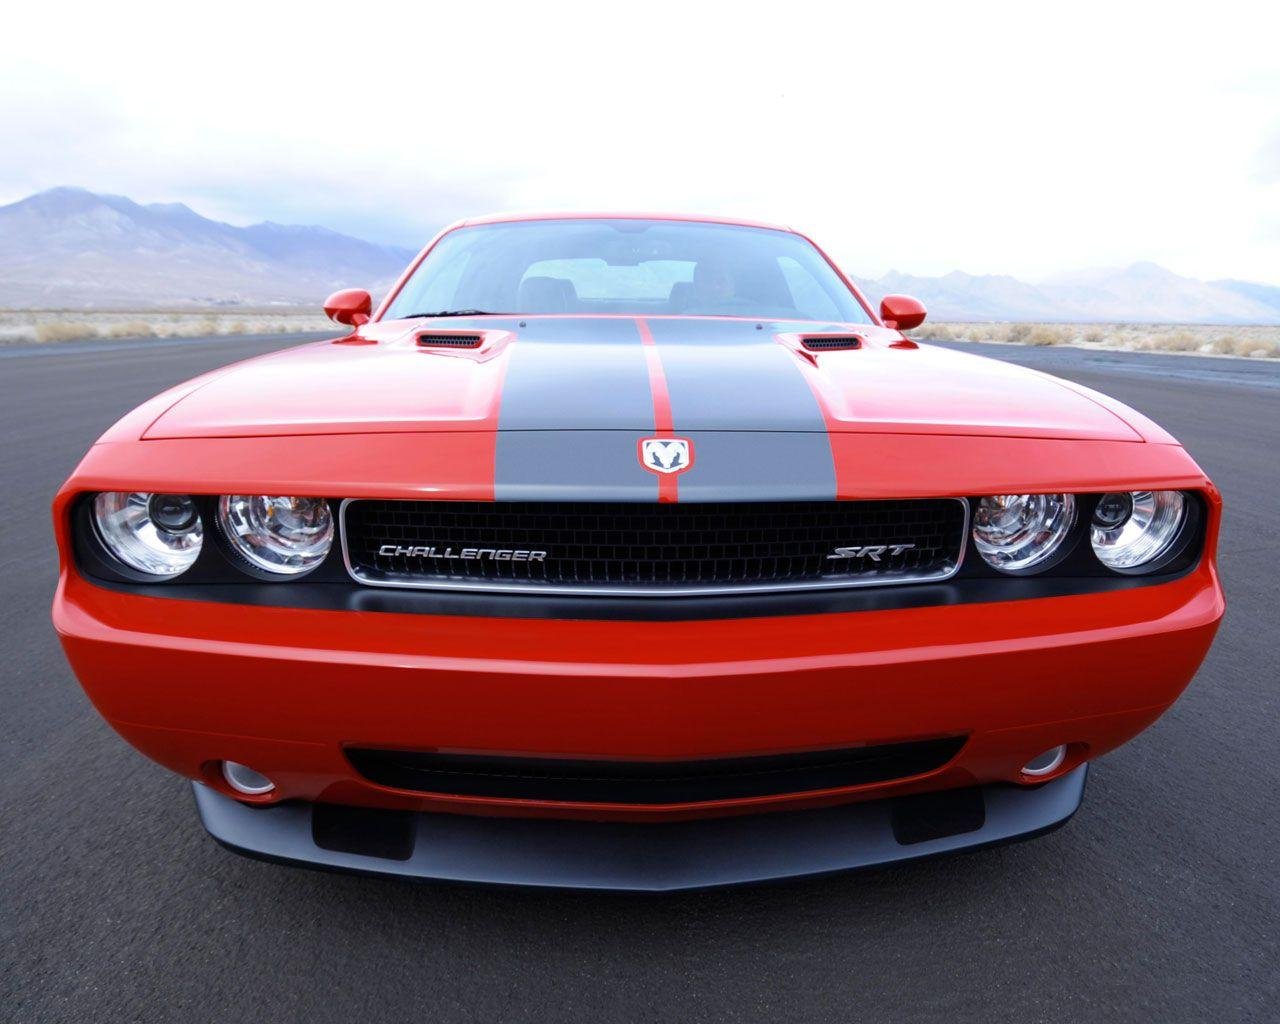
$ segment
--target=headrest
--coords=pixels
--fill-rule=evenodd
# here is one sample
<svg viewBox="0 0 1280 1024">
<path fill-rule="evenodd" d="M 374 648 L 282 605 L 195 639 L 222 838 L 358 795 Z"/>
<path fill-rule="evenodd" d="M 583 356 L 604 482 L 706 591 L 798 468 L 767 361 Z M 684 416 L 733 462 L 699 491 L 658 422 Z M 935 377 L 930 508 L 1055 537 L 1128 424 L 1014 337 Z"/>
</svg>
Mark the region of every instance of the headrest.
<svg viewBox="0 0 1280 1024">
<path fill-rule="evenodd" d="M 577 294 L 572 282 L 566 279 L 541 276 L 527 278 L 521 282 L 518 291 L 518 304 L 520 312 L 538 313 L 560 313 L 576 311 L 578 304 Z"/>
<path fill-rule="evenodd" d="M 693 281 L 681 281 L 673 284 L 668 301 L 668 305 L 672 312 L 681 312 L 687 309 L 693 297 Z"/>
</svg>

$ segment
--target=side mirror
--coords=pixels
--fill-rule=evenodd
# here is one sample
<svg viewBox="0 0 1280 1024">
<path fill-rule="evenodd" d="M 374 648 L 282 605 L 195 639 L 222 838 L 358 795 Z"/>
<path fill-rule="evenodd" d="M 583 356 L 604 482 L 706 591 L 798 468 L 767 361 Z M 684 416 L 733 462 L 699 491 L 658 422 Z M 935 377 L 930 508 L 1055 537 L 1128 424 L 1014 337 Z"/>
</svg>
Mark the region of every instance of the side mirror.
<svg viewBox="0 0 1280 1024">
<path fill-rule="evenodd" d="M 900 295 L 888 295 L 883 298 L 880 307 L 880 317 L 886 327 L 903 331 L 910 330 L 920 326 L 926 319 L 926 310 L 923 304 L 910 296 Z"/>
<path fill-rule="evenodd" d="M 344 289 L 331 294 L 324 303 L 324 312 L 334 323 L 357 328 L 371 320 L 372 302 L 370 293 L 361 289 Z"/>
</svg>

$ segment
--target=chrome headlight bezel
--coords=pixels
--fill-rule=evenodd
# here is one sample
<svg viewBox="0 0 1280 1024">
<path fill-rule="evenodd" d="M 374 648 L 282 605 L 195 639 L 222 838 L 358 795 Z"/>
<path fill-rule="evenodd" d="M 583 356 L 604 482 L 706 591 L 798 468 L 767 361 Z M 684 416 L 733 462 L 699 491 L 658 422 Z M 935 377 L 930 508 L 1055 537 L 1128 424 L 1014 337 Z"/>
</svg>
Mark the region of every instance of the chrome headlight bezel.
<svg viewBox="0 0 1280 1024">
<path fill-rule="evenodd" d="M 1075 494 L 1065 492 L 987 495 L 976 498 L 972 514 L 971 539 L 975 550 L 985 564 L 1002 575 L 1011 576 L 1038 575 L 1053 567 L 1070 553 L 1076 533 L 1078 499 Z"/>
<path fill-rule="evenodd" d="M 255 578 L 274 581 L 297 580 L 310 574 L 324 564 L 333 548 L 337 533 L 335 518 L 328 499 L 296 496 L 227 494 L 216 498 L 218 536 L 226 553 L 236 568 Z M 305 524 L 287 523 L 282 517 L 286 513 Z"/>
<path fill-rule="evenodd" d="M 1092 554 L 1107 571 L 1124 576 L 1151 575 L 1167 567 L 1184 552 L 1196 530 L 1198 519 L 1198 506 L 1195 498 L 1186 492 L 1177 490 L 1110 492 L 1099 495 L 1088 524 L 1089 541 Z"/>
<path fill-rule="evenodd" d="M 177 579 L 195 565 L 203 549 L 205 528 L 197 499 L 190 494 L 107 491 L 95 493 L 89 505 L 88 518 L 98 545 L 115 570 L 125 577 L 148 583 L 162 583 Z"/>
</svg>

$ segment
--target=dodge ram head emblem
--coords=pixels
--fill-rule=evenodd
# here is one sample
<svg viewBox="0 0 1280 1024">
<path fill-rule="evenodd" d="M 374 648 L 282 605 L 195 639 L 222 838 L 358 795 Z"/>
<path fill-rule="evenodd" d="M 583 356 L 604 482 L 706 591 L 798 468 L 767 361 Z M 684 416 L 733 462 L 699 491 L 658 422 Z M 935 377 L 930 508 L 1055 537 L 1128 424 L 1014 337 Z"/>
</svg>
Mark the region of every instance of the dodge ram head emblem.
<svg viewBox="0 0 1280 1024">
<path fill-rule="evenodd" d="M 692 441 L 681 438 L 663 438 L 652 437 L 640 439 L 638 451 L 640 463 L 649 471 L 662 474 L 674 474 L 683 472 L 691 467 L 694 455 Z"/>
</svg>

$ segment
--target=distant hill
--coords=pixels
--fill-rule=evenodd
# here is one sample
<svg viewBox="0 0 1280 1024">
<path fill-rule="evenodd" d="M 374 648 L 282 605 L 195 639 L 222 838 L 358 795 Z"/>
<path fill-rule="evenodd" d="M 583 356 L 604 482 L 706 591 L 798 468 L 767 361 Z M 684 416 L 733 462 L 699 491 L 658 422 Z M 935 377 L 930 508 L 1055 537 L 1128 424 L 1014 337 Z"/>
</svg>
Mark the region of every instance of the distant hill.
<svg viewBox="0 0 1280 1024">
<path fill-rule="evenodd" d="M 120 196 L 100 195 L 78 188 L 55 188 L 0 208 L 0 307 L 139 307 L 181 304 L 318 304 L 329 292 L 342 287 L 365 287 L 374 292 L 386 289 L 414 254 L 408 250 L 373 244 L 319 227 L 302 227 L 263 223 L 241 228 L 206 218 L 182 204 L 139 204 Z"/>
<path fill-rule="evenodd" d="M 141 205 L 121 196 L 101 195 L 77 188 L 54 188 L 0 208 L 0 307 L 37 308 L 69 307 L 120 308 L 186 304 L 209 305 L 319 304 L 328 293 L 340 287 L 364 287 L 377 294 L 386 289 L 413 255 L 410 250 L 370 243 L 323 228 L 262 223 L 242 228 L 205 218 L 181 203 Z M 889 293 L 910 293 L 925 303 L 934 321 L 1056 321 L 1069 322 L 1280 323 L 1280 286 L 1234 280 L 1203 281 L 1178 275 L 1151 263 L 1138 263 L 1126 268 L 1079 271 L 1032 284 L 1004 275 L 973 275 L 957 271 L 936 278 L 895 272 L 859 282 L 874 301 Z"/>
<path fill-rule="evenodd" d="M 1122 269 L 1099 269 L 1063 274 L 1032 285 L 1004 275 L 974 276 L 957 271 L 940 277 L 921 277 L 892 272 L 879 279 L 858 282 L 874 298 L 894 292 L 914 295 L 927 306 L 931 319 L 942 321 L 1013 321 L 1198 323 L 1215 324 L 1280 324 L 1280 287 L 1233 280 L 1203 281 L 1179 275 L 1153 263 L 1141 262 Z"/>
</svg>

